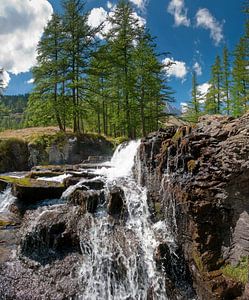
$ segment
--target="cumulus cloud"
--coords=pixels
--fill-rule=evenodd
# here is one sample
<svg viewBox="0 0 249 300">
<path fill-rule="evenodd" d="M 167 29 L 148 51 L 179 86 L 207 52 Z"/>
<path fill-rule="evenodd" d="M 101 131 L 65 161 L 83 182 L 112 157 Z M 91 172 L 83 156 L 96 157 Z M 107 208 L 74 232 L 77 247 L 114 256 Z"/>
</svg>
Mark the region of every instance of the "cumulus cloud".
<svg viewBox="0 0 249 300">
<path fill-rule="evenodd" d="M 164 66 L 165 64 L 165 68 L 169 77 L 176 77 L 176 78 L 184 80 L 188 72 L 188 70 L 185 62 L 181 61 L 174 60 L 173 58 L 165 58 L 163 61 Z"/>
<path fill-rule="evenodd" d="M 215 44 L 215 45 L 219 45 L 219 44 L 223 39 L 224 38 L 223 33 L 223 24 L 222 24 L 216 20 L 216 19 L 210 12 L 207 8 L 201 8 L 203 9 L 199 9 L 196 14 L 196 23 L 197 27 L 201 27 L 207 30 L 210 30 L 210 35 L 213 40 Z"/>
<path fill-rule="evenodd" d="M 199 77 L 200 76 L 202 75 L 202 69 L 201 65 L 197 62 L 195 62 L 194 66 L 193 64 L 193 69 Z"/>
<path fill-rule="evenodd" d="M 29 79 L 26 83 L 29 84 L 33 84 L 34 82 L 34 78 Z"/>
<path fill-rule="evenodd" d="M 101 39 L 103 39 L 103 35 L 108 33 L 112 26 L 108 20 L 108 16 L 114 15 L 115 7 L 110 3 L 109 8 L 110 6 L 110 12 L 106 11 L 103 7 L 93 8 L 90 12 L 89 16 L 88 21 L 89 26 L 96 28 L 100 26 L 102 23 L 103 27 L 102 30 L 96 35 Z M 145 25 L 146 24 L 146 20 L 140 16 L 139 16 L 135 11 L 132 16 L 138 20 L 138 25 L 141 27 Z M 108 2 L 107 5 L 108 7 Z"/>
<path fill-rule="evenodd" d="M 102 23 L 103 27 L 100 33 L 97 34 L 99 38 L 103 39 L 103 34 L 106 34 L 111 28 L 111 24 L 107 21 L 108 13 L 103 7 L 98 7 L 100 8 L 93 8 L 90 13 L 88 19 L 88 23 L 90 27 L 96 28 L 100 26 Z"/>
<path fill-rule="evenodd" d="M 185 7 L 185 5 L 184 0 L 171 0 L 168 6 L 168 10 L 167 8 L 168 13 L 169 13 L 174 16 L 175 26 L 179 26 L 181 25 L 189 27 L 191 23 L 189 18 L 187 16 L 187 10 Z"/>
<path fill-rule="evenodd" d="M 183 114 L 188 112 L 189 108 L 189 107 L 188 103 L 184 102 L 182 102 L 180 103 L 181 111 Z"/>
<path fill-rule="evenodd" d="M 108 1 L 107 2 L 107 7 L 108 9 L 112 9 L 114 5 L 112 2 Z"/>
<path fill-rule="evenodd" d="M 1 87 L 0 89 L 4 89 L 8 87 L 10 80 L 11 79 L 7 71 L 3 69 L 0 69 L 0 83 Z"/>
<path fill-rule="evenodd" d="M 0 46 L 1 44 L 0 53 L 0 66 L 10 72 L 16 74 L 27 71 L 36 63 L 36 47 L 42 35 L 44 28 L 51 16 L 53 11 L 51 4 L 46 0 L 9 0 L 7 1 L 0 1 Z"/>
<path fill-rule="evenodd" d="M 147 3 L 147 0 L 129 0 L 140 9 L 144 9 Z"/>
<path fill-rule="evenodd" d="M 207 82 L 205 83 L 204 83 L 200 85 L 198 85 L 198 91 L 204 96 L 206 95 L 211 85 Z"/>
</svg>

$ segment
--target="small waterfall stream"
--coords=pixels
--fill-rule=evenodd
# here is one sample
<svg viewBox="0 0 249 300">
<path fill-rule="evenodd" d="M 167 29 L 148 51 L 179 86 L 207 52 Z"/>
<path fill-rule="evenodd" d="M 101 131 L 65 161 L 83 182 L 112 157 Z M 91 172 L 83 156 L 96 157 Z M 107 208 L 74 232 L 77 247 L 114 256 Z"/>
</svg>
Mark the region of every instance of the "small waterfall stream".
<svg viewBox="0 0 249 300">
<path fill-rule="evenodd" d="M 39 246 L 40 240 L 56 258 L 59 249 L 55 248 L 50 249 L 52 239 L 58 238 L 53 232 L 51 228 L 59 228 L 56 223 L 52 227 L 50 223 L 60 215 L 60 222 L 67 222 L 67 210 L 74 212 L 74 207 L 79 213 L 82 208 L 82 212 L 78 218 L 74 228 L 78 237 L 79 249 L 79 259 L 74 276 L 78 286 L 72 299 L 83 300 L 142 300 L 191 299 L 193 298 L 178 297 L 169 283 L 169 277 L 167 277 L 167 265 L 173 263 L 167 260 L 175 261 L 169 257 L 175 256 L 177 259 L 175 232 L 177 226 L 169 227 L 173 225 L 165 219 L 155 221 L 151 215 L 151 211 L 149 207 L 147 188 L 142 186 L 143 169 L 139 159 L 138 150 L 141 141 L 133 141 L 121 145 L 117 148 L 110 162 L 100 164 L 93 170 L 89 164 L 89 169 L 79 169 L 78 171 L 92 176 L 80 177 L 77 183 L 68 187 L 62 195 L 61 199 L 53 199 L 37 202 L 35 207 L 28 206 L 29 226 L 22 245 L 23 249 L 22 254 L 34 260 L 32 246 L 39 257 L 46 254 Z M 16 199 L 11 194 L 9 186 L 0 196 L 0 213 L 5 212 Z M 60 182 L 74 175 L 66 174 L 53 177 L 41 177 L 37 180 Z M 73 203 L 73 194 L 79 190 L 84 195 L 81 203 Z M 135 179 L 132 170 L 135 163 L 138 178 Z M 174 216 L 174 202 L 168 211 Z M 41 223 L 46 234 L 41 236 Z M 45 222 L 47 217 L 51 219 L 49 225 Z M 97 197 L 97 205 L 91 202 L 96 200 L 92 195 Z M 89 202 L 83 201 L 89 201 L 92 209 L 88 209 Z M 65 238 L 62 233 L 61 239 Z"/>
<path fill-rule="evenodd" d="M 7 187 L 4 191 L 0 193 L 0 214 L 3 213 L 7 212 L 10 205 L 14 202 L 16 198 L 11 194 L 11 187 Z"/>
<path fill-rule="evenodd" d="M 165 223 L 161 221 L 156 224 L 151 222 L 147 199 L 147 193 L 146 189 L 139 186 L 133 177 L 132 173 L 132 169 L 139 142 L 134 141 L 125 146 L 121 145 L 116 151 L 110 164 L 111 168 L 102 168 L 95 173 L 106 177 L 105 189 L 106 199 L 108 198 L 108 193 L 111 188 L 120 188 L 124 193 L 124 203 L 126 210 L 126 218 L 123 220 L 113 218 L 103 209 L 104 205 L 99 206 L 96 214 L 88 217 L 87 225 L 81 234 L 81 246 L 84 257 L 81 268 L 80 274 L 82 285 L 82 293 L 79 298 L 83 300 L 112 299 L 122 300 L 129 299 L 167 299 L 167 294 L 165 280 L 165 275 L 162 270 L 158 270 L 155 259 L 157 248 L 161 243 L 172 243 L 173 240 L 168 233 Z"/>
</svg>

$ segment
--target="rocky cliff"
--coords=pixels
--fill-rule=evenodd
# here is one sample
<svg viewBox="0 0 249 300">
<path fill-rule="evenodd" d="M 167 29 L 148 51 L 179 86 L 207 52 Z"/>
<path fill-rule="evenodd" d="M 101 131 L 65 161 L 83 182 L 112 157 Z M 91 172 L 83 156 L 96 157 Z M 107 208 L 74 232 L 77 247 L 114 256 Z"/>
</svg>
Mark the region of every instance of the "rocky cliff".
<svg viewBox="0 0 249 300">
<path fill-rule="evenodd" d="M 149 204 L 154 220 L 166 219 L 172 234 L 176 239 L 178 253 L 183 255 L 174 263 L 186 266 L 186 274 L 190 273 L 193 280 L 193 286 L 199 299 L 207 300 L 216 299 L 249 299 L 248 286 L 249 223 L 249 113 L 244 116 L 235 120 L 229 117 L 221 116 L 203 116 L 197 125 L 190 127 L 185 126 L 177 128 L 173 126 L 150 135 L 142 141 L 137 158 L 137 164 L 135 171 L 137 179 L 140 183 L 148 188 Z M 172 275 L 170 279 L 175 286 L 177 280 Z"/>
</svg>

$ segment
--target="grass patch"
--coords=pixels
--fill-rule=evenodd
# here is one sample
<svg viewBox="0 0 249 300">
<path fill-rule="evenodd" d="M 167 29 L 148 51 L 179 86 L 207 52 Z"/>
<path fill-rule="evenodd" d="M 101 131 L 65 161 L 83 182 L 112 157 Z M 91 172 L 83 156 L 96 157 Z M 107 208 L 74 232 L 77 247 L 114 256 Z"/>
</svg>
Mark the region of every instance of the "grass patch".
<svg viewBox="0 0 249 300">
<path fill-rule="evenodd" d="M 248 257 L 243 257 L 240 261 L 236 266 L 232 266 L 231 264 L 228 264 L 224 267 L 221 270 L 223 274 L 224 275 L 231 278 L 246 284 L 248 280 L 249 271 L 248 270 Z"/>
<path fill-rule="evenodd" d="M 27 177 L 21 178 L 16 178 L 8 176 L 0 176 L 0 180 L 2 180 L 8 183 L 21 185 L 24 186 L 32 186 L 32 184 L 31 179 Z"/>
<path fill-rule="evenodd" d="M 5 182 L 12 184 L 14 184 L 25 187 L 31 187 L 29 188 L 36 187 L 58 187 L 64 187 L 64 184 L 62 183 L 50 181 L 40 180 L 33 179 L 29 177 L 19 178 L 15 178 L 8 176 L 0 176 L 0 180 L 2 180 Z"/>
</svg>

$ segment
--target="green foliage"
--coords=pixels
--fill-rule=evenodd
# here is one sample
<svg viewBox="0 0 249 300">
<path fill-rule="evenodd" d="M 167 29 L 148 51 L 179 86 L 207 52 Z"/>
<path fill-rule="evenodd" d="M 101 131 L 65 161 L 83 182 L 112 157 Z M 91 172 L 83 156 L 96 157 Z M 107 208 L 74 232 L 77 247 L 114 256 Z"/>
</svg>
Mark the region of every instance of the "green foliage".
<svg viewBox="0 0 249 300">
<path fill-rule="evenodd" d="M 241 38 L 234 52 L 234 60 L 232 74 L 233 78 L 232 84 L 233 82 L 232 91 L 232 108 L 231 108 L 233 116 L 237 117 L 241 115 L 248 109 L 249 93 L 249 74 L 248 76 L 249 71 L 248 66 L 249 68 L 248 57 L 248 46 L 245 38 Z"/>
<path fill-rule="evenodd" d="M 204 113 L 213 114 L 225 112 L 227 115 L 231 115 L 235 117 L 239 117 L 248 110 L 249 94 L 249 11 L 248 0 L 245 4 L 244 11 L 246 13 L 245 34 L 240 39 L 233 53 L 233 62 L 230 63 L 229 51 L 225 46 L 223 50 L 223 56 L 222 63 L 219 56 L 217 56 L 214 64 L 211 70 L 210 87 L 205 98 L 205 102 Z"/>
<path fill-rule="evenodd" d="M 172 93 L 167 84 L 166 74 L 156 52 L 156 46 L 148 31 L 139 22 L 128 0 L 120 0 L 113 13 L 108 18 L 111 28 L 99 46 L 96 40 L 96 35 L 101 27 L 94 29 L 88 26 L 88 15 L 84 9 L 84 2 L 80 0 L 63 0 L 63 12 L 61 16 L 54 14 L 47 26 L 38 47 L 38 64 L 33 70 L 35 88 L 29 99 L 25 125 L 30 126 L 44 126 L 57 124 L 61 131 L 65 131 L 66 127 L 72 127 L 74 132 L 96 132 L 115 137 L 124 136 L 131 138 L 138 136 L 145 135 L 149 132 L 158 129 L 160 120 L 163 116 L 164 101 L 171 100 Z"/>
<path fill-rule="evenodd" d="M 28 96 L 29 95 L 17 95 L 15 96 L 4 96 L 0 97 L 0 131 L 7 129 L 16 129 L 21 128 L 23 127 L 24 119 L 24 113 L 27 106 Z"/>
<path fill-rule="evenodd" d="M 237 281 L 239 281 L 245 284 L 247 283 L 248 279 L 249 272 L 248 257 L 243 257 L 239 263 L 235 266 L 230 265 L 232 264 L 228 264 L 223 268 L 222 269 L 222 273 L 226 276 L 231 278 Z"/>
</svg>

